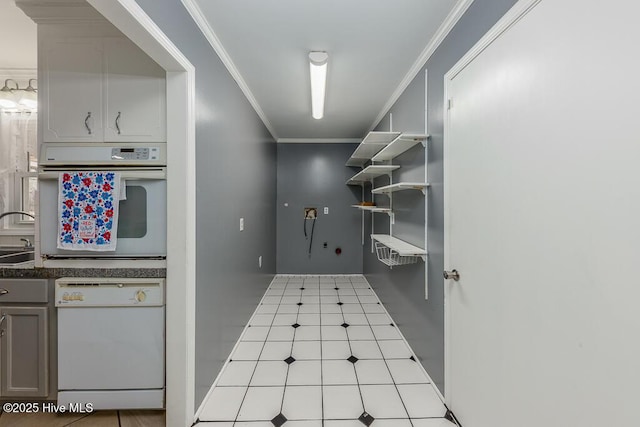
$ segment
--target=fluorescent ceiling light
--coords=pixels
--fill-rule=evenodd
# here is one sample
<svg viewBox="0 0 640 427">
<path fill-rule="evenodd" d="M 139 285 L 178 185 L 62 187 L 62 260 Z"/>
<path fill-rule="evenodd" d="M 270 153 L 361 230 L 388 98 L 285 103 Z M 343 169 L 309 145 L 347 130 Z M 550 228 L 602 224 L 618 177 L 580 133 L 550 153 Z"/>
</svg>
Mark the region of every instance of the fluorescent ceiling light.
<svg viewBox="0 0 640 427">
<path fill-rule="evenodd" d="M 326 86 L 327 67 L 328 55 L 326 52 L 315 51 L 317 52 L 309 52 L 311 89 L 312 103 L 312 115 L 314 119 L 322 119 L 324 115 L 324 109 Z"/>
</svg>

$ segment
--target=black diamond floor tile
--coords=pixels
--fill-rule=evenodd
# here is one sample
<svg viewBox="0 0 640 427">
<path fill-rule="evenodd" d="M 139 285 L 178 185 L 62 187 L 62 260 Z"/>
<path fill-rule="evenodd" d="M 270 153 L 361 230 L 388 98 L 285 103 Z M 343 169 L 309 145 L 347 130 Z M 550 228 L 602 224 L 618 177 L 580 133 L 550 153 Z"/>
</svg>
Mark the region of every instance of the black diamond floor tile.
<svg viewBox="0 0 640 427">
<path fill-rule="evenodd" d="M 333 288 L 336 290 L 339 290 L 339 288 L 337 287 Z"/>
<path fill-rule="evenodd" d="M 299 306 L 304 305 L 302 304 L 304 303 L 300 302 L 296 304 Z"/>
<path fill-rule="evenodd" d="M 359 360 L 358 358 L 352 355 L 348 358 L 347 359 L 348 361 L 354 364 Z"/>
<path fill-rule="evenodd" d="M 284 361 L 288 364 L 290 365 L 291 364 L 295 362 L 296 360 L 296 359 L 290 356 L 291 357 L 286 358 Z"/>
<path fill-rule="evenodd" d="M 342 305 L 344 304 L 341 302 L 336 303 L 341 306 Z"/>
<path fill-rule="evenodd" d="M 297 323 L 294 324 L 290 326 L 294 327 L 292 328 L 297 328 L 301 326 L 302 325 L 300 325 Z"/>
<path fill-rule="evenodd" d="M 271 420 L 271 422 L 274 426 L 279 427 L 280 427 L 288 421 L 286 417 L 281 413 L 279 414 Z"/>
<path fill-rule="evenodd" d="M 363 412 L 358 419 L 358 420 L 366 426 L 369 426 L 374 422 L 375 418 L 366 412 Z"/>
<path fill-rule="evenodd" d="M 345 324 L 344 322 L 341 326 L 345 328 L 348 328 L 350 325 L 345 322 Z"/>
<path fill-rule="evenodd" d="M 305 290 L 305 288 L 303 287 L 301 287 L 300 290 Z"/>
<path fill-rule="evenodd" d="M 415 361 L 417 360 L 413 357 L 415 356 L 410 356 L 410 360 Z"/>
</svg>

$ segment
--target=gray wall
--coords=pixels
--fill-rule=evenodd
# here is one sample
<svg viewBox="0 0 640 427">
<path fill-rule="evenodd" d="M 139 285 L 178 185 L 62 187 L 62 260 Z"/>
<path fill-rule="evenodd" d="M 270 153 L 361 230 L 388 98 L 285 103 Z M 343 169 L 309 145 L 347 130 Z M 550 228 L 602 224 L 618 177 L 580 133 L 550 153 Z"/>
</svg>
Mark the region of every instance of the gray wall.
<svg viewBox="0 0 640 427">
<path fill-rule="evenodd" d="M 277 272 L 285 274 L 333 274 L 362 273 L 361 214 L 357 209 L 350 207 L 361 199 L 361 187 L 346 186 L 345 181 L 356 173 L 355 169 L 343 166 L 358 144 L 278 144 L 277 199 Z M 318 217 L 315 226 L 311 256 L 308 255 L 309 240 L 305 239 L 304 230 L 304 207 L 318 207 Z M 312 221 L 307 220 L 307 231 L 311 231 Z M 340 247 L 342 251 L 341 255 L 336 255 L 335 247 Z M 323 211 L 324 206 L 329 208 L 329 214 L 325 215 Z M 327 248 L 322 247 L 326 241 Z"/>
<path fill-rule="evenodd" d="M 276 145 L 259 118 L 212 48 L 201 33 L 179 0 L 136 0 L 139 4 L 196 68 L 196 156 L 197 191 L 196 352 L 195 376 L 196 382 L 196 408 L 200 404 L 264 292 L 275 272 L 275 255 Z M 239 217 L 245 217 L 245 231 L 239 232 Z M 258 269 L 258 258 L 263 255 L 263 269 Z M 180 283 L 168 283 L 167 286 L 180 286 Z"/>
<path fill-rule="evenodd" d="M 443 252 L 444 227 L 443 210 L 443 119 L 444 75 L 494 24 L 516 1 L 512 0 L 476 0 L 432 56 L 424 68 L 428 69 L 428 129 L 431 136 L 426 152 L 428 159 L 428 182 L 432 185 L 427 196 L 428 212 L 428 272 L 429 300 L 424 300 L 425 266 L 421 263 L 399 267 L 390 270 L 365 249 L 363 271 L 440 390 L 444 392 L 444 284 L 442 273 L 444 265 Z M 424 132 L 424 73 L 423 69 L 391 109 L 393 130 L 407 132 Z M 393 233 L 399 237 L 420 245 L 424 238 L 424 197 L 412 194 L 399 192 L 394 195 L 394 209 L 399 211 Z M 422 180 L 425 172 L 419 164 L 425 150 L 421 148 L 414 148 L 393 161 L 403 166 L 394 175 L 394 182 L 413 179 Z M 388 231 L 388 221 L 379 221 L 376 217 L 376 232 L 384 233 Z M 389 130 L 389 119 L 387 115 L 378 126 L 380 130 Z"/>
</svg>

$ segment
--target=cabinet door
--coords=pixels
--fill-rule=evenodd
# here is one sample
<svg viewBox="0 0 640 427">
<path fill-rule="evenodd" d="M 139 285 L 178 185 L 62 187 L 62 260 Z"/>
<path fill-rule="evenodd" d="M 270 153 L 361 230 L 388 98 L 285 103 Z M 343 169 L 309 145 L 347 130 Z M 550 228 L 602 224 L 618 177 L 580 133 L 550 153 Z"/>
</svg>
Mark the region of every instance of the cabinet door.
<svg viewBox="0 0 640 427">
<path fill-rule="evenodd" d="M 42 97 L 43 137 L 43 142 L 101 142 L 103 138 L 102 84 L 103 56 L 101 40 L 94 38 L 63 38 L 42 42 L 43 53 L 40 57 L 43 63 L 41 67 L 43 77 L 41 87 Z"/>
<path fill-rule="evenodd" d="M 1 307 L 0 312 L 0 326 L 1 364 L 0 394 L 4 397 L 46 397 L 48 393 L 48 371 L 49 367 L 48 352 L 48 307 Z"/>
<path fill-rule="evenodd" d="M 127 39 L 105 39 L 105 68 L 104 91 L 106 100 L 105 117 L 105 142 L 166 142 L 166 74 L 164 70 L 133 43 Z"/>
</svg>

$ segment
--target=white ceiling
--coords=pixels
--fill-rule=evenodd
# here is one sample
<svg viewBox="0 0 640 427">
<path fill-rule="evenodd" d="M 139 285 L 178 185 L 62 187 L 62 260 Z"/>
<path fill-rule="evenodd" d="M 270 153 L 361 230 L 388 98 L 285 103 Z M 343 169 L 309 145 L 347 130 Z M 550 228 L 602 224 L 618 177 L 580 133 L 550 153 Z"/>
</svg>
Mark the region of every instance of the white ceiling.
<svg viewBox="0 0 640 427">
<path fill-rule="evenodd" d="M 439 41 L 472 1 L 466 0 L 244 0 L 182 0 L 202 29 L 274 136 L 281 142 L 289 140 L 362 138 L 383 116 L 424 63 Z M 327 51 L 329 56 L 327 92 L 324 119 L 316 120 L 311 117 L 308 52 L 315 50 Z"/>
<path fill-rule="evenodd" d="M 0 0 L 0 71 L 15 70 L 35 70 L 37 67 L 37 41 L 36 24 L 21 11 L 15 4 L 13 0 Z"/>
</svg>

